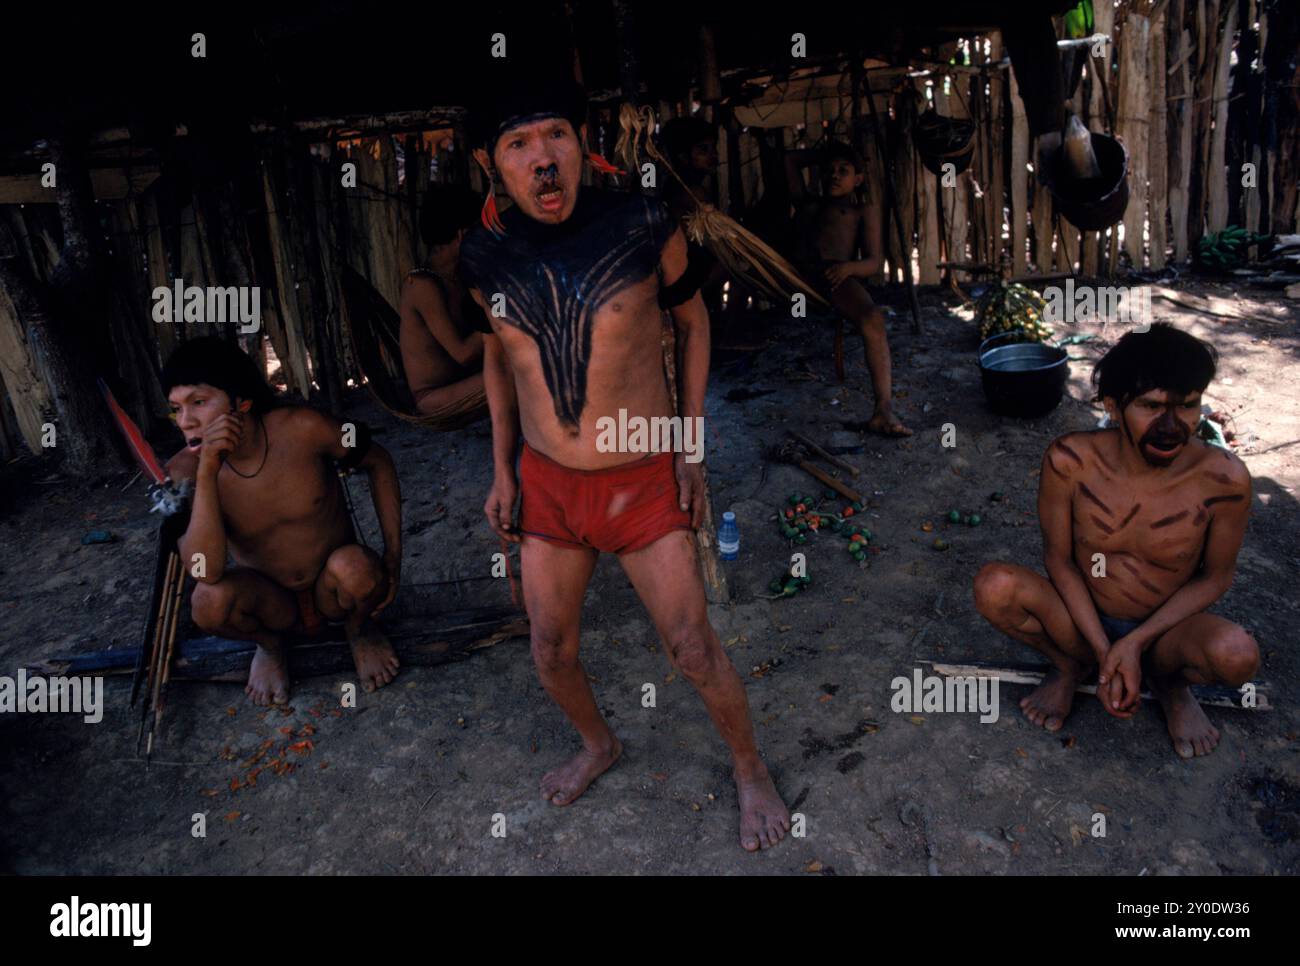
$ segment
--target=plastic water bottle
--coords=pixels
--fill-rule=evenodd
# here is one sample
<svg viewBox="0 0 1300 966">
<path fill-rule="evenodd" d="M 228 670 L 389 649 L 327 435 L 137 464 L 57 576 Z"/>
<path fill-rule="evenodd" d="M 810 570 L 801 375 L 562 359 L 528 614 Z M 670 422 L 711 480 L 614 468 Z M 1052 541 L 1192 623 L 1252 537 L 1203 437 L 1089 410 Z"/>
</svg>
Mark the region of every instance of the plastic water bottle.
<svg viewBox="0 0 1300 966">
<path fill-rule="evenodd" d="M 740 543 L 738 528 L 734 512 L 727 511 L 723 513 L 722 522 L 718 532 L 718 543 L 721 559 L 726 560 L 732 560 L 737 559 Z"/>
</svg>

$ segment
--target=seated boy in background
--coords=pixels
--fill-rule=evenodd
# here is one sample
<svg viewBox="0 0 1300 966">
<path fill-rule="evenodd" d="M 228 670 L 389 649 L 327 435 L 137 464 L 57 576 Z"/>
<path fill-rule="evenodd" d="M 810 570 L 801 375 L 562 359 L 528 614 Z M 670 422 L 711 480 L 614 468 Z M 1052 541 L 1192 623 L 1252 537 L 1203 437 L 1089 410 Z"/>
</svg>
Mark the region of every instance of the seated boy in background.
<svg viewBox="0 0 1300 966">
<path fill-rule="evenodd" d="M 883 260 L 880 210 L 875 203 L 858 201 L 857 194 L 865 179 L 862 157 L 846 144 L 832 142 L 826 150 L 798 149 L 786 153 L 786 177 L 795 214 L 795 235 L 792 259 L 800 274 L 830 302 L 835 311 L 847 319 L 863 336 L 866 363 L 871 377 L 876 406 L 867 426 L 876 433 L 897 438 L 913 433 L 893 414 L 891 362 L 884 315 L 869 296 L 864 280 L 879 271 Z M 821 198 L 809 194 L 805 186 L 802 168 L 817 163 L 825 165 L 825 193 Z"/>
<path fill-rule="evenodd" d="M 420 233 L 430 253 L 427 266 L 410 271 L 404 281 L 400 306 L 400 348 L 405 375 L 417 409 L 422 413 L 432 413 L 483 388 L 482 364 L 483 336 L 475 327 L 482 312 L 469 296 L 457 273 L 461 241 L 465 233 L 477 220 L 480 203 L 468 189 L 434 184 L 427 190 L 420 217 Z"/>
</svg>

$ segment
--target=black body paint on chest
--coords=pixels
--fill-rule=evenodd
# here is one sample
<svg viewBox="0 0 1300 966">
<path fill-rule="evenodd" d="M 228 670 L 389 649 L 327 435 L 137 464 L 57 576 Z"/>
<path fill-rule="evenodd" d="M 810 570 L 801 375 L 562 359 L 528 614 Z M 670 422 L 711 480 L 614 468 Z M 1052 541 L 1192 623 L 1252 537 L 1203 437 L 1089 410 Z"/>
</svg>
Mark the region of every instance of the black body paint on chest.
<svg viewBox="0 0 1300 966">
<path fill-rule="evenodd" d="M 577 428 L 585 402 L 593 324 L 597 310 L 624 290 L 656 272 L 662 247 L 675 228 L 662 205 L 652 198 L 581 188 L 571 217 L 559 225 L 542 225 L 513 208 L 501 216 L 507 234 L 500 238 L 477 226 L 464 240 L 461 250 L 461 270 L 468 283 L 479 291 L 489 306 L 498 293 L 504 297 L 504 322 L 531 336 L 538 346 L 544 377 L 553 399 L 556 415 L 562 424 Z"/>
</svg>

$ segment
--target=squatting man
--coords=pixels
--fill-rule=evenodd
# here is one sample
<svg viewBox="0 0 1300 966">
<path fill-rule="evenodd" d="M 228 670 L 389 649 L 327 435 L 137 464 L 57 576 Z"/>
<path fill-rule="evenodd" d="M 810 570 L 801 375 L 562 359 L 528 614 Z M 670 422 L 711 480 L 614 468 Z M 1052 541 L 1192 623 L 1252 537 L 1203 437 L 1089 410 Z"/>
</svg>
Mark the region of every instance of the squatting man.
<svg viewBox="0 0 1300 966">
<path fill-rule="evenodd" d="M 1183 758 L 1210 754 L 1221 737 L 1191 693 L 1190 685 L 1217 683 L 1238 689 L 1252 678 L 1259 665 L 1258 645 L 1242 626 L 1207 611 L 1230 588 L 1249 513 L 1252 483 L 1243 462 L 1231 452 L 1198 439 L 1202 395 L 1214 377 L 1217 359 L 1208 344 L 1164 323 L 1125 335 L 1098 363 L 1092 376 L 1111 427 L 1066 435 L 1052 442 L 1042 462 L 1038 503 L 1047 579 L 1019 564 L 988 563 L 973 583 L 977 608 L 999 630 L 1044 654 L 1053 665 L 1042 684 L 1020 702 L 1030 721 L 1052 732 L 1062 729 L 1078 685 L 1097 671 L 1097 694 L 1107 712 L 1119 718 L 1131 718 L 1138 708 L 1144 676 L 1163 707 L 1173 748 Z"/>
<path fill-rule="evenodd" d="M 290 689 L 286 636 L 317 634 L 325 621 L 342 622 L 363 688 L 369 692 L 392 681 L 399 663 L 391 644 L 369 619 L 392 601 L 399 583 L 401 551 L 401 496 L 392 457 L 359 424 L 352 447 L 340 421 L 308 407 L 281 405 L 251 358 L 230 342 L 210 337 L 186 341 L 172 356 L 162 373 L 173 417 L 186 445 L 167 464 L 173 481 L 195 480 L 191 518 L 179 546 L 182 563 L 198 582 L 191 598 L 193 620 L 206 632 L 257 644 L 246 691 L 255 704 L 286 703 Z M 366 472 L 385 545 L 383 556 L 358 543 L 335 466 Z"/>
</svg>

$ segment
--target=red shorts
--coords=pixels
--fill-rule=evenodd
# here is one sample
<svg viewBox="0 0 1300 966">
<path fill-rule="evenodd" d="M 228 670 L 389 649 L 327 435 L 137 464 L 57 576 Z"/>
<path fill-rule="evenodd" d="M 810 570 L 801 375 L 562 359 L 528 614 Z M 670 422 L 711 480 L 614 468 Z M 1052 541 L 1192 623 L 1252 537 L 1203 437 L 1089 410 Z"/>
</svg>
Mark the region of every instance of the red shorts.
<svg viewBox="0 0 1300 966">
<path fill-rule="evenodd" d="M 664 453 L 601 470 L 580 470 L 567 468 L 524 444 L 520 462 L 520 529 L 523 534 L 566 546 L 623 554 L 643 549 L 674 530 L 692 530 L 689 512 L 681 511 L 672 453 Z"/>
</svg>

